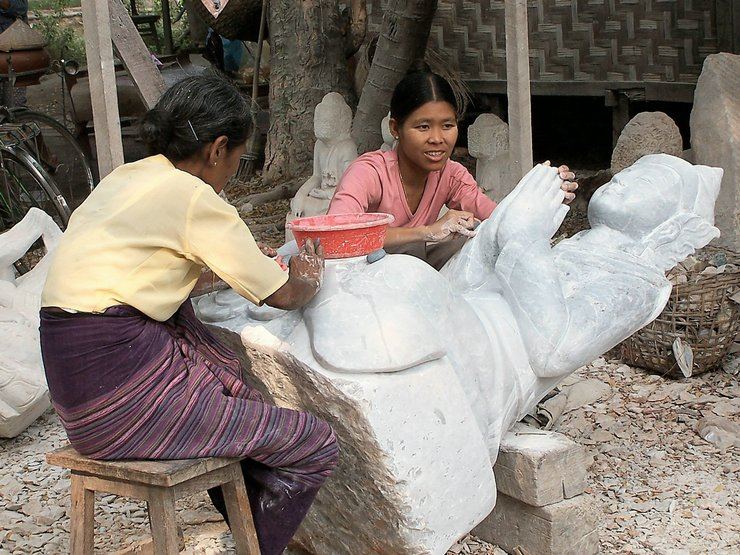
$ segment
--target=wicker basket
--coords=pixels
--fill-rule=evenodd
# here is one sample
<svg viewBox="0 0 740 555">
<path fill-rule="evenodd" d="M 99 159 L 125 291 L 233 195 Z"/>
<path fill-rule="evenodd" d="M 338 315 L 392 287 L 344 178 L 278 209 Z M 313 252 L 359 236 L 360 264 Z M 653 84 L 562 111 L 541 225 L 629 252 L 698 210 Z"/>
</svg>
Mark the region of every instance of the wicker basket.
<svg viewBox="0 0 740 555">
<path fill-rule="evenodd" d="M 691 347 L 694 356 L 693 375 L 704 373 L 720 364 L 740 330 L 740 306 L 729 298 L 740 289 L 740 254 L 714 247 L 708 247 L 697 253 L 703 260 L 720 252 L 726 255 L 727 263 L 736 265 L 738 269 L 720 274 L 696 277 L 699 272 L 687 272 L 688 283 L 674 286 L 668 302 L 661 315 L 621 344 L 621 356 L 625 362 L 674 377 L 683 377 L 673 354 L 673 343 L 677 337 Z"/>
</svg>

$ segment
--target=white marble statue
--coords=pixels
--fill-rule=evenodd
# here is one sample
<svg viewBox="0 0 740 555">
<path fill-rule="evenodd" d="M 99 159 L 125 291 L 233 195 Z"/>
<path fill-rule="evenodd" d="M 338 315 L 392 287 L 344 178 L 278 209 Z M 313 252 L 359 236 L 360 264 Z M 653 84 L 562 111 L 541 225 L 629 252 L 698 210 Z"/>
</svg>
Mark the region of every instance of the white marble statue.
<svg viewBox="0 0 740 555">
<path fill-rule="evenodd" d="M 510 193 L 516 184 L 516 180 L 512 177 L 509 147 L 509 134 L 508 125 L 495 115 L 486 113 L 478 116 L 475 121 L 468 129 L 468 153 L 476 159 L 476 168 L 475 177 L 478 184 L 490 198 L 497 201 Z"/>
<path fill-rule="evenodd" d="M 381 134 L 383 139 L 383 143 L 379 149 L 384 152 L 392 150 L 396 147 L 397 141 L 391 132 L 390 127 L 390 123 L 391 116 L 390 111 L 383 119 L 381 123 Z"/>
<path fill-rule="evenodd" d="M 197 309 L 201 317 L 240 333 L 243 343 L 279 360 L 279 369 L 261 377 L 280 392 L 279 399 L 322 414 L 337 429 L 345 461 L 297 538 L 314 553 L 443 553 L 487 515 L 495 504 L 496 490 L 492 468 L 502 435 L 564 377 L 587 364 L 654 319 L 662 310 L 672 289 L 663 272 L 720 234 L 713 224 L 713 211 L 723 170 L 693 165 L 669 155 L 649 155 L 621 172 L 594 194 L 588 211 L 592 228 L 551 247 L 550 241 L 567 212 L 556 168 L 540 164 L 532 169 L 440 273 L 410 255 L 390 255 L 371 265 L 363 257 L 328 261 L 322 289 L 301 313 L 253 307 L 230 291 L 199 299 Z M 339 522 L 348 514 L 346 527 L 326 524 Z M 362 459 L 372 459 L 372 465 L 358 468 Z M 366 485 L 360 481 L 365 472 L 373 476 Z M 383 494 L 370 502 L 375 487 Z"/>
<path fill-rule="evenodd" d="M 352 111 L 340 93 L 329 92 L 316 107 L 314 114 L 314 129 L 316 140 L 314 151 L 313 174 L 301 187 L 291 201 L 287 222 L 298 217 L 325 214 L 340 178 L 348 166 L 357 156 L 357 148 L 350 135 L 352 122 Z M 286 241 L 293 238 L 286 228 Z"/>
<path fill-rule="evenodd" d="M 32 208 L 16 226 L 0 235 L 0 354 L 0 437 L 8 438 L 17 436 L 50 406 L 47 386 L 42 364 L 39 342 L 39 314 L 41 294 L 50 262 L 49 252 L 55 248 L 62 233 L 50 216 L 36 208 Z M 40 237 L 43 241 L 47 253 L 30 272 L 18 277 L 14 265 Z"/>
</svg>

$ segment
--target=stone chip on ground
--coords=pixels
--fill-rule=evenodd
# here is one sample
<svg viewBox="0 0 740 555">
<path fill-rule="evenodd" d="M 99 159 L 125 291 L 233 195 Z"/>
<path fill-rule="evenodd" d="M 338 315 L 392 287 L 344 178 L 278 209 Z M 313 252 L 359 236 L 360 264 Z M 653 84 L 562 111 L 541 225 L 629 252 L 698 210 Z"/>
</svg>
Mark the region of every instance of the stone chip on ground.
<svg viewBox="0 0 740 555">
<path fill-rule="evenodd" d="M 566 413 L 553 428 L 578 442 L 596 429 L 622 430 L 626 433 L 606 441 L 593 441 L 588 450 L 594 462 L 588 473 L 589 488 L 602 513 L 599 532 L 601 553 L 735 553 L 740 540 L 740 516 L 737 508 L 740 497 L 740 449 L 720 450 L 697 435 L 693 428 L 706 410 L 709 415 L 716 404 L 739 395 L 737 378 L 720 370 L 674 383 L 615 361 L 601 360 L 577 372 L 580 379 L 595 378 L 611 385 L 612 393 L 609 397 Z M 67 442 L 57 416 L 48 412 L 17 438 L 0 444 L 0 554 L 25 552 L 57 554 L 68 552 L 69 518 L 65 514 L 52 524 L 40 526 L 40 534 L 53 534 L 45 548 L 28 548 L 28 538 L 14 529 L 20 523 L 32 520 L 19 511 L 33 499 L 40 498 L 51 507 L 69 508 L 69 473 L 44 464 L 43 454 Z M 112 502 L 109 517 L 102 519 L 104 512 L 96 512 L 98 551 L 108 553 L 124 549 L 147 537 L 146 514 L 141 506 L 125 499 Z M 187 553 L 202 555 L 233 552 L 233 541 L 223 521 L 183 526 Z M 205 493 L 178 501 L 178 519 L 188 511 L 211 513 L 212 508 Z M 464 539 L 472 555 L 503 555 L 502 550 L 473 537 Z M 109 527 L 105 535 L 98 533 L 102 525 Z M 727 418 L 740 425 L 737 414 Z M 646 400 L 660 390 L 654 401 Z"/>
</svg>

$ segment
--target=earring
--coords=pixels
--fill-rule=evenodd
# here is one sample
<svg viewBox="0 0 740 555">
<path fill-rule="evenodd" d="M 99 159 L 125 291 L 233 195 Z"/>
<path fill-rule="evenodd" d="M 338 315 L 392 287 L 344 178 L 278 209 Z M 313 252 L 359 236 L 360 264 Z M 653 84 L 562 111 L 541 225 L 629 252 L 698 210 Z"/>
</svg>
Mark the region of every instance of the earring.
<svg viewBox="0 0 740 555">
<path fill-rule="evenodd" d="M 214 168 L 217 164 L 217 162 L 214 162 L 213 164 Z"/>
</svg>

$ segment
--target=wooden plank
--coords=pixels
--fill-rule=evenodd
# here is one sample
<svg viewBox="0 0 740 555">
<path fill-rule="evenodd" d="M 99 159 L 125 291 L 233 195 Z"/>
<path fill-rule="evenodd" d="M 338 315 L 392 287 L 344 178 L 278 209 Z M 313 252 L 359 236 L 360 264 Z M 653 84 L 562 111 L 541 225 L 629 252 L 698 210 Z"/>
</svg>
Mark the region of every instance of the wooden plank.
<svg viewBox="0 0 740 555">
<path fill-rule="evenodd" d="M 160 487 L 133 482 L 129 482 L 117 479 L 108 479 L 86 474 L 82 472 L 77 473 L 84 477 L 84 481 L 86 489 L 97 492 L 107 494 L 112 494 L 118 496 L 140 499 L 147 499 L 152 488 Z"/>
<path fill-rule="evenodd" d="M 612 147 L 615 147 L 619 137 L 622 131 L 629 121 L 629 104 L 630 100 L 628 96 L 617 91 L 608 91 L 613 98 L 613 103 L 611 104 L 612 112 Z"/>
<path fill-rule="evenodd" d="M 192 478 L 174 486 L 174 494 L 176 499 L 178 499 L 199 493 L 206 490 L 219 486 L 231 480 L 231 470 L 229 465 Z"/>
<path fill-rule="evenodd" d="M 222 490 L 232 533 L 236 546 L 237 555 L 260 555 L 259 543 L 254 525 L 240 464 L 235 464 L 231 466 L 232 480 L 222 486 Z"/>
<path fill-rule="evenodd" d="M 164 54 L 172 54 L 174 50 L 172 34 L 172 27 L 169 0 L 161 0 L 162 12 L 162 18 L 164 42 Z"/>
<path fill-rule="evenodd" d="M 601 97 L 609 90 L 632 90 L 641 89 L 645 91 L 645 100 L 662 100 L 676 102 L 692 103 L 695 83 L 663 83 L 623 81 L 596 81 L 592 82 L 562 81 L 551 82 L 531 81 L 530 88 L 532 96 L 572 96 Z M 506 80 L 471 80 L 465 82 L 475 94 L 506 94 Z"/>
<path fill-rule="evenodd" d="M 740 0 L 732 0 L 732 7 L 733 11 L 732 15 L 733 27 L 732 34 L 733 38 L 732 51 L 735 54 L 740 54 Z"/>
<path fill-rule="evenodd" d="M 172 489 L 159 489 L 152 492 L 148 504 L 148 509 L 150 524 L 154 547 L 154 552 L 160 555 L 175 555 L 179 553 L 179 547 L 178 532 L 175 514 L 175 502 Z"/>
<path fill-rule="evenodd" d="M 735 52 L 735 42 L 733 24 L 734 0 L 715 0 L 716 28 L 718 46 L 719 50 L 723 52 Z"/>
<path fill-rule="evenodd" d="M 156 66 L 147 47 L 137 30 L 129 14 L 121 0 L 108 0 L 110 15 L 111 36 L 116 51 L 132 78 L 145 105 L 150 109 L 154 106 L 165 89 L 165 84 L 160 72 Z"/>
<path fill-rule="evenodd" d="M 505 11 L 507 78 L 508 117 L 512 175 L 518 180 L 533 166 L 529 58 L 527 15 L 527 0 L 506 0 Z"/>
<path fill-rule="evenodd" d="M 94 546 L 94 492 L 85 488 L 84 481 L 84 477 L 72 472 L 71 481 L 71 508 L 70 531 L 70 553 L 73 555 L 92 555 Z"/>
<path fill-rule="evenodd" d="M 104 478 L 122 481 L 161 486 L 172 486 L 186 481 L 192 478 L 220 468 L 226 467 L 240 459 L 218 458 L 186 459 L 182 460 L 120 461 L 107 461 L 90 459 L 81 455 L 69 445 L 46 455 L 46 459 L 49 464 L 66 468 L 87 474 L 97 475 Z"/>
<path fill-rule="evenodd" d="M 116 89 L 115 75 L 108 3 L 94 0 L 82 0 L 84 34 L 95 132 L 95 139 L 99 174 L 101 179 L 124 162 Z"/>
</svg>

